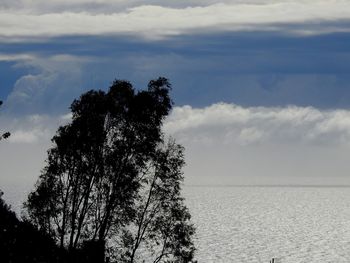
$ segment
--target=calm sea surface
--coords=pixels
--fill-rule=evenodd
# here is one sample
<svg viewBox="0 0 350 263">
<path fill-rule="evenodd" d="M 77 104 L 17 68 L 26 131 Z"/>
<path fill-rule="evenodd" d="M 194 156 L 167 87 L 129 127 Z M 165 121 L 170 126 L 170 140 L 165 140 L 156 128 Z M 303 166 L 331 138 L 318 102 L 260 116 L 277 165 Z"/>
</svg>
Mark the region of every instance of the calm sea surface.
<svg viewBox="0 0 350 263">
<path fill-rule="evenodd" d="M 197 258 L 200 263 L 217 262 L 235 262 L 239 263 L 268 262 L 273 256 L 281 263 L 315 262 L 320 263 L 350 262 L 350 188 L 334 187 L 217 187 L 187 186 L 183 188 L 187 204 L 192 215 L 192 219 L 197 228 L 196 244 L 198 249 Z"/>
<path fill-rule="evenodd" d="M 278 263 L 297 263 L 301 262 L 330 263 L 350 262 L 350 188 L 344 187 L 224 187 L 202 186 L 187 186 L 182 189 L 192 216 L 192 219 L 198 229 L 195 241 L 197 249 L 197 258 L 199 263 L 223 262 L 228 263 L 250 263 L 259 262 L 268 263 L 272 257 L 278 258 Z M 6 189 L 6 200 L 10 200 L 15 210 L 19 213 L 21 204 L 20 200 L 26 195 L 25 191 L 16 192 Z"/>
</svg>

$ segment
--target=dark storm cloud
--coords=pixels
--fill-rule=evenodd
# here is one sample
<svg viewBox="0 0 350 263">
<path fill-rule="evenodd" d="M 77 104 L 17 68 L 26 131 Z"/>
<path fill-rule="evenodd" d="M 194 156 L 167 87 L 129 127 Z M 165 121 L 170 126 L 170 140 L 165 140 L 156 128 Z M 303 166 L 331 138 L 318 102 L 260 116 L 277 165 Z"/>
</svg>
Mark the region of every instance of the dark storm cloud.
<svg viewBox="0 0 350 263">
<path fill-rule="evenodd" d="M 114 78 L 130 79 L 139 89 L 145 87 L 149 79 L 161 76 L 167 76 L 174 85 L 173 96 L 178 105 L 190 104 L 196 106 L 203 106 L 222 101 L 232 102 L 246 106 L 260 105 L 264 106 L 294 104 L 304 106 L 309 105 L 322 108 L 350 107 L 350 73 L 348 65 L 350 58 L 350 33 L 339 33 L 311 36 L 292 36 L 281 33 L 261 32 L 252 32 L 184 35 L 156 41 L 147 41 L 134 37 L 111 36 L 97 37 L 88 36 L 74 37 L 62 37 L 28 43 L 0 43 L 0 50 L 9 57 L 14 56 L 12 60 L 8 58 L 0 60 L 0 67 L 4 68 L 2 87 L 2 97 L 9 95 L 8 108 L 14 103 L 19 112 L 63 111 L 67 109 L 70 102 L 83 91 L 94 88 L 106 89 Z"/>
</svg>

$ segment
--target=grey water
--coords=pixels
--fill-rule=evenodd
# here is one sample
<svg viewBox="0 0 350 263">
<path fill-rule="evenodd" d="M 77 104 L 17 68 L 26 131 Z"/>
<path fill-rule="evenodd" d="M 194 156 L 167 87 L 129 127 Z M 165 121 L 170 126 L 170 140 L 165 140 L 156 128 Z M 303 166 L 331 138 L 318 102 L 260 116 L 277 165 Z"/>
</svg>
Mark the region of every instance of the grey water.
<svg viewBox="0 0 350 263">
<path fill-rule="evenodd" d="M 203 186 L 187 186 L 183 188 L 187 204 L 192 215 L 192 219 L 197 228 L 196 241 L 198 262 L 208 263 L 213 262 L 235 262 L 240 263 L 269 262 L 273 257 L 277 258 L 277 262 L 285 263 L 312 262 L 350 262 L 350 187 L 225 187 Z"/>
<path fill-rule="evenodd" d="M 249 187 L 195 186 L 184 186 L 183 193 L 188 207 L 192 216 L 192 220 L 197 228 L 195 242 L 197 249 L 196 257 L 199 263 L 253 263 L 258 262 L 267 263 L 273 258 L 277 258 L 277 263 L 301 263 L 350 262 L 350 187 L 293 187 L 279 186 L 271 187 L 253 186 Z M 19 215 L 24 198 L 29 190 L 12 190 L 16 188 L 9 187 L 4 189 L 6 200 L 12 203 L 12 207 Z"/>
</svg>

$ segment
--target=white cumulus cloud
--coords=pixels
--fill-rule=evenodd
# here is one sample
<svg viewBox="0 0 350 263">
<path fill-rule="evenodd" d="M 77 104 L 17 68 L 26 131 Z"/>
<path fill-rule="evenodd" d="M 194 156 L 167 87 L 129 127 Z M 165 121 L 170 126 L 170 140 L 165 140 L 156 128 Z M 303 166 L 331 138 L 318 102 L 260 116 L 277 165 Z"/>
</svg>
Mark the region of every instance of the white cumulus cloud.
<svg viewBox="0 0 350 263">
<path fill-rule="evenodd" d="M 174 109 L 172 114 L 165 125 L 167 132 L 185 140 L 196 140 L 196 138 L 206 138 L 205 141 L 215 144 L 238 143 L 248 144 L 255 143 L 279 143 L 284 144 L 293 143 L 322 145 L 327 144 L 335 145 L 340 144 L 350 145 L 350 111 L 346 110 L 321 110 L 311 107 L 299 107 L 295 106 L 279 107 L 242 107 L 237 105 L 220 103 L 204 108 L 193 108 L 189 106 L 178 107 Z"/>
<path fill-rule="evenodd" d="M 350 111 L 342 109 L 328 110 L 321 110 L 316 108 L 291 106 L 281 107 L 244 107 L 233 104 L 218 103 L 204 108 L 195 108 L 188 106 L 176 107 L 165 123 L 165 131 L 174 137 L 185 146 L 188 166 L 186 168 L 187 181 L 191 184 L 350 184 L 348 161 L 350 150 Z"/>
</svg>

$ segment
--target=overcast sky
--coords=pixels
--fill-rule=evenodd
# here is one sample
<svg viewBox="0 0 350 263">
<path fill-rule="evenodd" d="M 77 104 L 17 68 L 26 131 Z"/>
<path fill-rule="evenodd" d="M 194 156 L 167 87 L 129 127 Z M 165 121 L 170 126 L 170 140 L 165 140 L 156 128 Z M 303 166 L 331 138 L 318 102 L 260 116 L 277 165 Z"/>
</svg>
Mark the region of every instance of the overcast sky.
<svg viewBox="0 0 350 263">
<path fill-rule="evenodd" d="M 69 106 L 73 99 L 89 89 L 106 89 L 114 78 L 127 79 L 140 89 L 144 88 L 150 79 L 162 76 L 168 77 L 173 85 L 172 94 L 176 107 L 163 128 L 186 147 L 187 164 L 185 174 L 187 184 L 349 184 L 350 126 L 350 2 L 346 0 L 290 0 L 164 1 L 50 0 L 1 0 L 0 5 L 0 96 L 4 101 L 0 118 L 0 130 L 9 129 L 12 133 L 10 140 L 1 144 L 0 151 L 1 169 L 0 186 L 12 201 L 16 195 L 23 195 L 31 188 L 43 166 L 50 140 L 58 126 L 69 121 Z"/>
</svg>

